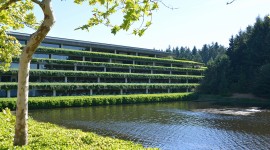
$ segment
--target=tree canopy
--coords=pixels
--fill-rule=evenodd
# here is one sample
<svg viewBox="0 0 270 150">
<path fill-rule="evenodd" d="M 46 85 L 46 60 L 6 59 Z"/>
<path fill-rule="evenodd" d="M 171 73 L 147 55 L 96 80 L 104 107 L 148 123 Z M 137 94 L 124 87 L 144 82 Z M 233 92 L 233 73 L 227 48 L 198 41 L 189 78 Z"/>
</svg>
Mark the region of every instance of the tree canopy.
<svg viewBox="0 0 270 150">
<path fill-rule="evenodd" d="M 178 47 L 173 47 L 173 49 L 170 45 L 165 51 L 173 54 L 173 56 L 177 59 L 186 59 L 204 63 L 207 64 L 212 61 L 214 61 L 217 57 L 226 53 L 226 48 L 216 42 L 212 42 L 211 44 L 204 44 L 202 48 L 201 49 L 197 49 L 195 46 L 191 49 L 188 47 L 182 47 L 184 46 Z"/>
<path fill-rule="evenodd" d="M 201 91 L 206 93 L 215 94 L 222 94 L 223 90 L 216 91 L 218 85 L 222 84 L 223 87 L 220 89 L 230 89 L 225 91 L 228 93 L 253 93 L 259 96 L 270 98 L 268 93 L 270 85 L 268 81 L 269 70 L 270 56 L 270 19 L 268 15 L 263 18 L 258 17 L 254 25 L 247 27 L 245 31 L 241 31 L 236 35 L 231 37 L 229 41 L 230 41 L 229 46 L 225 54 L 228 59 L 225 63 L 218 63 L 221 61 L 217 60 L 213 64 L 209 66 L 209 70 L 206 72 L 206 76 L 204 81 L 202 82 Z M 213 82 L 216 80 L 221 80 L 225 75 L 226 79 L 221 82 Z M 211 91 L 202 87 L 207 86 Z M 214 77 L 213 74 L 217 74 Z"/>
<path fill-rule="evenodd" d="M 7 1 L 2 0 L 1 2 L 0 0 L 0 43 L 1 47 L 0 56 L 0 70 L 6 70 L 9 68 L 10 64 L 12 61 L 12 57 L 18 56 L 20 54 L 21 50 L 20 48 L 21 46 L 17 40 L 13 37 L 7 34 L 7 31 L 12 30 L 10 29 L 17 30 L 23 28 L 26 26 L 33 28 L 37 26 L 35 16 L 32 11 L 34 7 L 33 1 L 32 3 L 31 0 L 21 1 L 17 1 L 13 0 Z"/>
</svg>

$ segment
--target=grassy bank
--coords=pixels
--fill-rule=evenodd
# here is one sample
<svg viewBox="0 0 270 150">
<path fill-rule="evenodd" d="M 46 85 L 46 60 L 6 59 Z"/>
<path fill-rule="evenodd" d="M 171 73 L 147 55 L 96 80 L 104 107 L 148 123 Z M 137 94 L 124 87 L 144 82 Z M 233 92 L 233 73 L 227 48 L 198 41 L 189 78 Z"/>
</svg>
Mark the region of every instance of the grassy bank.
<svg viewBox="0 0 270 150">
<path fill-rule="evenodd" d="M 115 149 L 144 149 L 142 145 L 136 144 L 132 142 L 100 136 L 90 132 L 82 132 L 81 130 L 67 129 L 48 123 L 43 123 L 37 122 L 30 118 L 29 121 L 29 142 L 28 146 L 20 147 L 14 147 L 13 144 L 14 129 L 15 121 L 15 117 L 11 114 L 9 110 L 5 110 L 0 113 L 0 149 L 72 149 L 76 150 L 83 149 L 110 149 L 108 150 Z"/>
<path fill-rule="evenodd" d="M 105 105 L 128 104 L 140 103 L 163 102 L 172 101 L 193 100 L 197 98 L 197 95 L 193 93 L 168 93 L 164 94 L 146 94 L 124 95 L 115 95 L 93 96 L 69 96 L 47 97 L 30 97 L 29 99 L 28 108 L 31 109 L 57 108 L 74 107 L 81 107 L 92 106 Z M 6 108 L 8 108 L 12 110 L 15 110 L 16 106 L 16 98 L 0 98 L 0 110 Z"/>
</svg>

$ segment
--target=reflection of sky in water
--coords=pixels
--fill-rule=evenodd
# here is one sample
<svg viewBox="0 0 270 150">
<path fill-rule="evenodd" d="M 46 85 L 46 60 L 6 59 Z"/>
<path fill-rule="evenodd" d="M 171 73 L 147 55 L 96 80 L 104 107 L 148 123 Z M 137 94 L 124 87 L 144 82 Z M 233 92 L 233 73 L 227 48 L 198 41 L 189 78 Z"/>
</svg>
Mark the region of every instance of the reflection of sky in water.
<svg viewBox="0 0 270 150">
<path fill-rule="evenodd" d="M 135 141 L 141 143 L 146 146 L 153 147 L 158 147 L 162 149 L 210 149 L 268 149 L 270 146 L 270 132 L 268 129 L 270 125 L 270 111 L 259 111 L 258 108 L 214 108 L 207 106 L 202 107 L 196 103 L 196 104 L 184 102 L 184 104 L 172 103 L 159 104 L 115 106 L 81 108 L 35 111 L 30 113 L 33 118 L 43 121 L 49 121 L 53 123 L 59 124 L 74 128 L 79 128 L 85 130 L 94 131 L 100 134 Z M 186 109 L 181 109 L 183 105 Z M 234 112 L 234 115 L 229 114 Z"/>
<path fill-rule="evenodd" d="M 124 137 L 130 140 L 136 141 L 142 143 L 146 146 L 153 146 L 158 147 L 164 149 L 179 149 L 179 145 L 185 149 L 231 149 L 238 148 L 251 149 L 249 148 L 255 149 L 262 146 L 261 145 L 270 146 L 268 142 L 270 138 L 269 136 L 259 136 L 251 134 L 231 131 L 214 128 L 210 128 L 206 126 L 195 126 L 187 124 L 176 125 L 164 124 L 152 123 L 130 122 L 104 122 L 101 124 L 98 122 L 93 122 L 76 121 L 68 123 L 81 127 L 88 128 L 101 132 L 105 130 L 107 135 L 116 135 L 116 137 Z M 254 141 L 261 141 L 259 142 L 252 142 Z"/>
<path fill-rule="evenodd" d="M 244 108 L 246 109 L 240 108 L 225 108 L 219 109 L 213 108 L 203 109 L 199 109 L 193 110 L 199 112 L 203 112 L 217 114 L 233 115 L 238 116 L 236 115 L 241 115 L 246 116 L 251 115 L 258 112 L 259 112 L 263 111 L 256 107 L 253 107 L 249 108 Z"/>
</svg>

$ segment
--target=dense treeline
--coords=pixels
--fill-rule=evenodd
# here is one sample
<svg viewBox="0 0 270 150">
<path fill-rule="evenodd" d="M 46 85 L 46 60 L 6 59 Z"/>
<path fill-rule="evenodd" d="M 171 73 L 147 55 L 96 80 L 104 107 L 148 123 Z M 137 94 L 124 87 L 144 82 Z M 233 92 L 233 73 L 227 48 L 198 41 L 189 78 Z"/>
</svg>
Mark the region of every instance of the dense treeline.
<svg viewBox="0 0 270 150">
<path fill-rule="evenodd" d="M 175 47 L 171 48 L 170 46 L 164 51 L 172 53 L 174 58 L 179 59 L 183 59 L 192 60 L 198 62 L 202 62 L 205 64 L 207 64 L 215 60 L 216 57 L 220 55 L 225 54 L 226 50 L 226 48 L 216 42 L 214 43 L 208 44 L 204 44 L 202 48 L 201 49 L 197 49 L 195 46 L 191 49 L 188 47 Z"/>
<path fill-rule="evenodd" d="M 212 62 L 208 63 L 208 69 L 205 74 L 205 78 L 202 82 L 200 89 L 201 92 L 209 94 L 228 94 L 237 92 L 242 93 L 253 93 L 259 96 L 263 97 L 270 98 L 270 19 L 268 16 L 263 18 L 258 17 L 254 25 L 252 26 L 248 26 L 245 31 L 240 31 L 237 35 L 230 38 L 229 48 L 227 49 L 226 53 L 218 56 Z"/>
</svg>

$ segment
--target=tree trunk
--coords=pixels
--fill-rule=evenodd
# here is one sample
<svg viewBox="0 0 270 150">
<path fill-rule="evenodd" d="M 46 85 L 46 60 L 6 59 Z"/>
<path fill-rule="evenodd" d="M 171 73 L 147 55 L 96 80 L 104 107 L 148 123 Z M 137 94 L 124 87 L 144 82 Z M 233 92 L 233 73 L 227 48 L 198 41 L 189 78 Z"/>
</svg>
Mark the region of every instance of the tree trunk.
<svg viewBox="0 0 270 150">
<path fill-rule="evenodd" d="M 18 76 L 18 83 L 17 98 L 16 119 L 15 132 L 14 141 L 14 145 L 22 146 L 23 145 L 27 145 L 28 141 L 28 126 L 27 122 L 28 118 L 28 104 L 29 82 L 29 76 L 30 64 L 32 57 L 33 54 L 35 53 L 36 49 L 43 40 L 50 30 L 54 23 L 54 18 L 53 13 L 51 7 L 51 0 L 45 0 L 39 1 L 33 0 L 33 2 L 34 2 L 40 6 L 43 11 L 44 15 L 44 19 L 38 30 L 33 34 L 31 36 L 27 44 L 24 48 L 22 53 L 20 57 L 20 60 Z"/>
</svg>

